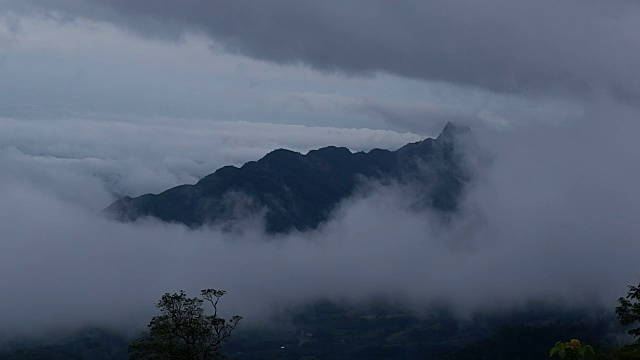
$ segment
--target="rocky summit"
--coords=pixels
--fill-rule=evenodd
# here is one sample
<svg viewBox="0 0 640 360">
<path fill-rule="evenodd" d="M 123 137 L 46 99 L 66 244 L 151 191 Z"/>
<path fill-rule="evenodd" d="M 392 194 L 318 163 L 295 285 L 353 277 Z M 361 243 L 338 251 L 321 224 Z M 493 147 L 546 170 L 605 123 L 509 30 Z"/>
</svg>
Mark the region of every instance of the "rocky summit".
<svg viewBox="0 0 640 360">
<path fill-rule="evenodd" d="M 350 197 L 362 185 L 372 181 L 377 182 L 419 185 L 420 192 L 420 203 L 445 214 L 456 210 L 458 199 L 466 182 L 470 177 L 464 166 L 464 155 L 460 148 L 473 136 L 469 128 L 448 123 L 438 137 L 408 144 L 395 151 L 376 149 L 366 152 L 352 153 L 348 148 L 329 146 L 303 154 L 289 150 L 279 149 L 271 152 L 258 161 L 251 161 L 240 167 L 226 166 L 203 178 L 194 185 L 181 185 L 157 194 L 148 194 L 133 198 L 123 197 L 109 206 L 104 212 L 121 221 L 133 221 L 143 218 L 152 217 L 168 223 L 181 223 L 193 228 L 209 224 L 224 224 L 245 218 L 250 215 L 263 214 L 266 231 L 272 234 L 312 230 L 327 220 L 332 212 L 340 202 Z"/>
</svg>

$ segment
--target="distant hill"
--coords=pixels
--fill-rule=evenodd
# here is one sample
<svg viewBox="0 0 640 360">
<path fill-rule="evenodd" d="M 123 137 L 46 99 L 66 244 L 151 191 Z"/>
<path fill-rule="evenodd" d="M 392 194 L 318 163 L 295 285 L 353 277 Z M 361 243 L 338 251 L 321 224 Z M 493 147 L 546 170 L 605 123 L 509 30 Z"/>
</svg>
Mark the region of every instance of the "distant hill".
<svg viewBox="0 0 640 360">
<path fill-rule="evenodd" d="M 110 205 L 105 212 L 121 221 L 134 221 L 141 218 L 152 217 L 167 222 L 184 224 L 193 228 L 208 224 L 222 224 L 264 211 L 266 231 L 272 234 L 288 232 L 292 230 L 305 231 L 314 229 L 327 220 L 330 214 L 341 201 L 353 195 L 358 186 L 369 180 L 387 182 L 410 183 L 418 185 L 421 203 L 442 212 L 456 211 L 458 198 L 470 175 L 464 170 L 462 154 L 459 150 L 461 137 L 471 137 L 471 129 L 448 123 L 438 137 L 409 144 L 395 151 L 376 149 L 366 152 L 353 153 L 346 148 L 332 146 L 310 151 L 305 155 L 289 150 L 279 149 L 271 152 L 259 160 L 246 163 L 242 167 L 226 166 L 205 177 L 194 185 L 181 185 L 157 194 L 147 194 L 135 198 L 124 197 Z"/>
<path fill-rule="evenodd" d="M 414 307 L 405 307 L 387 299 L 377 299 L 355 303 L 330 301 L 323 299 L 302 303 L 274 313 L 270 320 L 251 326 L 242 325 L 231 337 L 224 347 L 229 359 L 256 360 L 297 360 L 301 359 L 346 360 L 364 359 L 405 360 L 421 359 L 440 360 L 535 360 L 548 358 L 547 351 L 558 340 L 574 337 L 593 345 L 598 355 L 597 359 L 613 359 L 606 348 L 615 344 L 616 335 L 625 332 L 616 326 L 617 322 L 615 315 L 604 309 L 556 305 L 546 302 L 531 302 L 517 309 L 474 313 L 463 318 L 445 307 L 429 307 L 419 310 Z M 0 342 L 0 360 L 125 360 L 130 339 L 111 330 L 94 328 L 75 331 L 46 333 L 36 338 L 26 338 L 7 343 Z"/>
</svg>

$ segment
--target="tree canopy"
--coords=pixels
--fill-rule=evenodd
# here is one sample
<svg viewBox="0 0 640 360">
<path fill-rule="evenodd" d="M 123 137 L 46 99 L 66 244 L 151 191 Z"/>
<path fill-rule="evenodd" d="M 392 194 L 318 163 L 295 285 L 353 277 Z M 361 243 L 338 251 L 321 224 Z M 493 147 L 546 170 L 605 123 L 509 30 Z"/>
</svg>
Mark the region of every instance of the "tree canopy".
<svg viewBox="0 0 640 360">
<path fill-rule="evenodd" d="M 629 290 L 626 296 L 618 298 L 619 305 L 616 309 L 616 313 L 622 325 L 627 326 L 633 325 L 637 323 L 640 325 L 640 284 L 637 286 L 628 286 Z M 640 343 L 640 326 L 628 330 L 628 333 L 636 338 L 638 343 Z"/>
<path fill-rule="evenodd" d="M 160 310 L 161 315 L 153 317 L 148 326 L 148 330 L 128 347 L 130 359 L 151 360 L 159 359 L 176 360 L 201 360 L 220 359 L 224 358 L 222 346 L 232 333 L 242 318 L 241 316 L 234 316 L 227 320 L 218 316 L 218 304 L 221 297 L 226 293 L 224 290 L 206 289 L 201 291 L 200 297 L 189 298 L 184 291 L 172 294 L 168 293 L 164 294 L 158 302 L 156 307 Z M 212 315 L 205 315 L 204 303 L 211 305 L 212 309 Z"/>
</svg>

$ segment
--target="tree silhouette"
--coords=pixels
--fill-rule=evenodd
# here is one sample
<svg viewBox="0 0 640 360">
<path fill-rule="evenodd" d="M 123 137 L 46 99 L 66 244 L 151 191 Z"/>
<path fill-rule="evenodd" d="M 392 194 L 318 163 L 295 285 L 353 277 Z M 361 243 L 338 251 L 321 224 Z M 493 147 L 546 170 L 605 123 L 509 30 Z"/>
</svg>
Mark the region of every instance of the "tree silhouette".
<svg viewBox="0 0 640 360">
<path fill-rule="evenodd" d="M 152 360 L 158 359 L 177 360 L 205 360 L 225 358 L 221 346 L 232 334 L 242 317 L 234 316 L 228 320 L 218 316 L 218 303 L 220 299 L 226 292 L 222 290 L 206 289 L 201 291 L 200 297 L 189 298 L 184 291 L 172 294 L 165 293 L 155 306 L 161 311 L 161 315 L 153 317 L 148 326 L 148 330 L 138 339 L 129 346 L 129 359 Z M 214 313 L 206 316 L 203 306 L 205 302 L 211 305 Z"/>
<path fill-rule="evenodd" d="M 621 297 L 617 300 L 620 304 L 615 310 L 622 325 L 627 326 L 632 325 L 636 323 L 640 323 L 640 284 L 637 286 L 628 286 L 629 290 L 626 297 Z M 637 338 L 637 342 L 640 343 L 640 326 L 627 331 L 629 334 Z"/>
</svg>

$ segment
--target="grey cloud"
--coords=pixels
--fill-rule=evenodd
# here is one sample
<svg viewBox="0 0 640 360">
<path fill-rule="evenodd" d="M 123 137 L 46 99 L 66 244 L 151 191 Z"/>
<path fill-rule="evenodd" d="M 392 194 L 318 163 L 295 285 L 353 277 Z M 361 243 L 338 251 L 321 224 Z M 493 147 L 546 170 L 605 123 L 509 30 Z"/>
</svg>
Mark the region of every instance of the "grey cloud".
<svg viewBox="0 0 640 360">
<path fill-rule="evenodd" d="M 448 121 L 466 125 L 482 123 L 482 120 L 472 115 L 463 113 L 449 108 L 426 104 L 421 104 L 409 105 L 371 99 L 349 104 L 347 108 L 356 113 L 360 113 L 369 116 L 380 118 L 390 125 L 403 129 L 409 129 L 416 132 L 430 134 L 437 134 L 444 126 Z"/>
<path fill-rule="evenodd" d="M 7 58 L 8 50 L 17 40 L 17 34 L 20 29 L 20 22 L 18 17 L 0 13 L 0 66 L 2 66 Z"/>
<path fill-rule="evenodd" d="M 5 47 L 12 43 L 16 41 L 16 35 L 20 30 L 20 22 L 18 17 L 5 14 L 0 14 L 0 47 Z"/>
<path fill-rule="evenodd" d="M 339 106 L 346 111 L 358 115 L 363 115 L 369 118 L 378 118 L 394 129 L 407 130 L 421 134 L 438 134 L 447 121 L 472 126 L 500 126 L 533 123 L 555 123 L 578 118 L 582 113 L 581 109 L 577 104 L 557 99 L 532 99 L 518 96 L 506 95 L 493 95 L 489 97 L 484 92 L 476 91 L 468 91 L 458 95 L 448 94 L 446 99 L 436 97 L 432 99 L 419 101 L 396 101 L 379 98 L 350 99 L 346 101 L 341 101 Z"/>
<path fill-rule="evenodd" d="M 153 310 L 153 303 L 163 292 L 214 286 L 229 290 L 227 310 L 255 319 L 267 313 L 271 305 L 294 303 L 322 296 L 357 300 L 384 292 L 416 305 L 445 300 L 464 310 L 516 305 L 533 298 L 555 298 L 610 307 L 638 276 L 640 191 L 638 110 L 609 102 L 597 96 L 579 119 L 553 124 L 524 123 L 503 131 L 475 124 L 479 142 L 492 156 L 492 163 L 478 167 L 479 179 L 469 190 L 460 216 L 448 227 L 408 208 L 411 189 L 381 187 L 365 198 L 349 199 L 322 230 L 266 242 L 265 236 L 249 224 L 242 234 L 230 237 L 211 228 L 192 232 L 182 227 L 151 222 L 135 225 L 110 222 L 95 213 L 111 201 L 113 191 L 138 194 L 192 181 L 218 167 L 254 159 L 278 146 L 303 151 L 330 143 L 360 150 L 376 147 L 393 148 L 417 139 L 416 135 L 379 131 L 188 120 L 114 121 L 0 119 L 0 273 L 9 275 L 0 279 L 0 333 L 54 326 L 143 324 Z M 49 11 L 48 15 L 69 22 L 76 16 L 112 22 L 146 35 L 179 41 L 185 30 L 207 34 L 225 50 L 280 63 L 304 63 L 321 70 L 365 74 L 381 71 L 408 77 L 452 82 L 507 92 L 570 92 L 577 95 L 612 91 L 615 98 L 634 105 L 638 88 L 637 3 L 629 1 L 538 1 L 504 0 L 428 2 L 207 1 L 131 0 L 5 0 L 0 6 L 20 12 Z M 429 107 L 408 108 L 385 102 L 362 103 L 355 107 L 420 130 L 418 114 Z M 446 117 L 457 112 L 435 108 L 429 114 Z"/>
<path fill-rule="evenodd" d="M 113 197 L 102 190 L 102 185 L 115 195 L 128 195 L 135 196 L 150 192 L 159 192 L 179 184 L 193 183 L 224 165 L 238 165 L 259 158 L 278 147 L 304 152 L 330 144 L 347 147 L 355 151 L 369 150 L 373 148 L 395 149 L 409 142 L 417 141 L 422 138 L 412 133 L 400 134 L 392 131 L 380 130 L 312 127 L 297 125 L 162 118 L 116 117 L 85 119 L 43 119 L 23 120 L 0 118 L 0 161 L 13 170 L 13 176 L 20 176 L 38 186 L 45 186 L 65 194 L 65 199 L 74 202 L 82 201 L 87 208 L 100 209 Z M 75 191 L 71 184 L 91 183 L 93 197 L 88 197 Z M 9 176 L 8 171 L 0 176 Z"/>
<path fill-rule="evenodd" d="M 228 236 L 210 228 L 192 232 L 182 227 L 150 222 L 136 225 L 113 223 L 87 210 L 80 196 L 102 200 L 98 180 L 83 176 L 82 166 L 56 169 L 75 183 L 37 181 L 42 172 L 23 171 L 40 167 L 38 162 L 0 158 L 0 227 L 3 231 L 0 273 L 11 274 L 0 279 L 0 329 L 15 332 L 45 327 L 107 324 L 132 328 L 143 325 L 153 311 L 153 303 L 163 292 L 184 289 L 192 292 L 203 287 L 224 287 L 230 294 L 224 309 L 256 320 L 269 313 L 270 306 L 292 304 L 322 296 L 334 299 L 360 300 L 372 295 L 391 295 L 400 301 L 421 306 L 441 300 L 468 311 L 499 306 L 516 306 L 532 299 L 560 299 L 585 305 L 602 304 L 610 308 L 628 284 L 637 280 L 640 227 L 635 216 L 640 212 L 640 170 L 634 166 L 640 147 L 635 135 L 640 131 L 635 110 L 620 108 L 614 113 L 596 107 L 590 115 L 573 122 L 499 131 L 489 128 L 476 128 L 478 140 L 492 156 L 491 162 L 476 169 L 480 176 L 467 195 L 461 215 L 445 228 L 426 213 L 412 211 L 408 205 L 413 196 L 409 188 L 381 187 L 368 196 L 350 199 L 335 213 L 333 219 L 317 232 L 291 235 L 267 242 L 263 234 L 248 225 L 240 235 Z M 42 147 L 43 153 L 65 152 L 68 157 L 103 157 L 100 147 L 86 148 L 76 139 L 62 149 Z M 74 129 L 74 123 L 57 123 L 62 134 Z M 164 144 L 158 148 L 173 149 L 173 143 L 160 135 Z M 127 161 L 123 154 L 111 153 L 115 162 Z M 610 122 L 605 125 L 599 118 L 608 113 Z M 140 174 L 152 182 L 155 173 Z M 70 190 L 82 195 L 75 198 L 66 195 Z M 186 135 L 199 142 L 197 132 Z"/>
<path fill-rule="evenodd" d="M 603 2 L 591 0 L 541 1 L 511 0 L 407 1 L 301 1 L 297 0 L 261 1 L 187 0 L 179 2 L 168 0 L 9 0 L 7 6 L 21 11 L 37 9 L 61 16 L 79 16 L 112 22 L 146 35 L 177 40 L 187 32 L 207 34 L 224 50 L 278 63 L 303 63 L 324 71 L 339 71 L 351 74 L 369 74 L 381 71 L 406 77 L 442 81 L 475 86 L 501 92 L 587 95 L 604 91 L 636 104 L 640 88 L 640 75 L 635 64 L 640 63 L 640 49 L 636 36 L 640 7 L 637 2 L 621 0 Z"/>
</svg>

